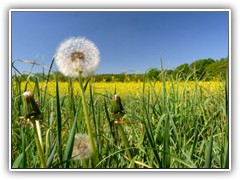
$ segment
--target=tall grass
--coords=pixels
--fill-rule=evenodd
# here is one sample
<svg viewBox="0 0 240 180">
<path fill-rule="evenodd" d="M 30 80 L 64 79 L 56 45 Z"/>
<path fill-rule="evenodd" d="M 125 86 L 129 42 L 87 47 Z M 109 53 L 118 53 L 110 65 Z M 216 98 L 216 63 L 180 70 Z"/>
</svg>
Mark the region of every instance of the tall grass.
<svg viewBox="0 0 240 180">
<path fill-rule="evenodd" d="M 63 94 L 58 85 L 61 83 L 56 76 L 56 95 L 51 95 L 48 91 L 49 78 L 46 79 L 46 85 L 44 89 L 40 89 L 37 75 L 31 75 L 31 79 L 34 79 L 32 86 L 34 90 L 35 99 L 40 102 L 42 115 L 41 127 L 44 156 L 48 168 L 157 168 L 161 169 L 176 168 L 229 168 L 229 152 L 228 83 L 227 78 L 220 81 L 226 87 L 223 93 L 220 89 L 216 94 L 209 91 L 201 86 L 201 82 L 197 79 L 194 80 L 194 88 L 188 89 L 189 80 L 185 80 L 184 87 L 180 87 L 182 79 L 165 81 L 166 74 L 163 71 L 161 75 L 163 82 L 162 90 L 157 89 L 156 82 L 145 79 L 142 88 L 142 94 L 138 95 L 127 94 L 123 95 L 119 94 L 122 98 L 125 114 L 121 121 L 130 123 L 115 124 L 110 112 L 110 108 L 114 92 L 108 91 L 104 93 L 98 93 L 91 87 L 95 84 L 89 79 L 85 85 L 84 89 L 86 97 L 86 102 L 91 121 L 90 127 L 92 131 L 99 162 L 95 164 L 92 158 L 85 162 L 72 160 L 72 152 L 74 141 L 74 137 L 76 133 L 87 133 L 88 128 L 85 123 L 84 110 L 82 104 L 82 96 L 75 92 L 72 80 L 70 78 L 66 88 L 68 93 Z M 21 97 L 22 93 L 28 89 L 29 79 L 23 79 L 27 82 L 24 89 L 21 88 L 21 77 L 18 70 L 14 72 L 12 80 L 11 143 L 11 160 L 12 168 L 40 168 L 41 164 L 34 141 L 34 133 L 31 123 L 22 117 L 22 102 Z M 168 82 L 171 86 L 166 88 Z M 47 76 L 51 73 L 50 69 Z"/>
</svg>

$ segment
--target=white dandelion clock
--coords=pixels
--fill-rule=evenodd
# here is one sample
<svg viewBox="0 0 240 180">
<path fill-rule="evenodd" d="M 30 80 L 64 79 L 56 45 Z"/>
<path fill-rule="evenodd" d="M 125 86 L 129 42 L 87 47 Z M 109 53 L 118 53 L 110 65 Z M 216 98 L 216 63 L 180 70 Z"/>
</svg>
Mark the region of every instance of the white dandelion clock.
<svg viewBox="0 0 240 180">
<path fill-rule="evenodd" d="M 73 150 L 72 154 L 73 160 L 82 160 L 90 158 L 92 156 L 92 152 L 90 140 L 88 135 L 86 134 L 79 134 L 81 133 L 77 134 L 76 133 L 74 143 Z"/>
<path fill-rule="evenodd" d="M 61 72 L 65 75 L 71 77 L 79 77 L 79 72 L 83 78 L 93 74 L 97 68 L 100 60 L 100 54 L 98 49 L 93 42 L 90 41 L 85 38 L 79 37 L 75 38 L 72 38 L 68 39 L 61 43 L 56 52 L 55 57 L 56 63 L 60 71 Z"/>
</svg>

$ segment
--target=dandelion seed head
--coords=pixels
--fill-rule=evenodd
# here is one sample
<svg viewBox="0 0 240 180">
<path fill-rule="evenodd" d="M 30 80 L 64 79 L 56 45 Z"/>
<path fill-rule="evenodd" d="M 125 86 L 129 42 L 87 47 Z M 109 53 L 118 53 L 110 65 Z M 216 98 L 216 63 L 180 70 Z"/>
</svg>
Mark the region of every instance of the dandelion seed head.
<svg viewBox="0 0 240 180">
<path fill-rule="evenodd" d="M 41 111 L 40 113 L 38 102 L 37 104 L 36 101 L 35 101 L 33 93 L 31 91 L 27 91 L 22 94 L 23 106 L 23 114 L 24 114 L 26 118 L 35 117 L 35 118 L 41 115 Z"/>
<path fill-rule="evenodd" d="M 116 94 L 113 96 L 113 100 L 117 101 L 118 100 L 121 98 Z"/>
<path fill-rule="evenodd" d="M 30 91 L 25 91 L 22 95 L 23 100 L 24 99 L 33 98 L 33 93 Z"/>
<path fill-rule="evenodd" d="M 89 136 L 86 134 L 77 134 L 76 133 L 75 138 L 73 149 L 72 156 L 74 160 L 82 160 L 90 158 L 92 156 L 92 152 Z"/>
<path fill-rule="evenodd" d="M 75 38 L 72 38 L 68 39 L 61 43 L 56 52 L 55 57 L 56 63 L 60 71 L 61 72 L 65 75 L 71 77 L 78 77 L 80 72 L 82 77 L 86 77 L 94 73 L 96 69 L 98 66 L 100 59 L 100 53 L 98 49 L 93 42 L 90 41 L 85 38 L 79 37 Z"/>
</svg>

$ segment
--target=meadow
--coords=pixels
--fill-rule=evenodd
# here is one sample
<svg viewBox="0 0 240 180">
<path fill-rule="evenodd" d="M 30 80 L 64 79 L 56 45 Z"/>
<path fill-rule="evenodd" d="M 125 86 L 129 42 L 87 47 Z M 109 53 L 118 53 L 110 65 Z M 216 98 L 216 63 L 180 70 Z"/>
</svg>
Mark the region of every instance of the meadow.
<svg viewBox="0 0 240 180">
<path fill-rule="evenodd" d="M 60 82 L 56 76 L 56 82 L 48 79 L 40 83 L 37 76 L 22 81 L 21 76 L 16 76 L 12 81 L 11 158 L 12 168 L 41 168 L 42 160 L 46 163 L 44 168 L 54 169 L 59 168 L 97 168 L 101 169 L 110 168 L 156 168 L 160 169 L 189 168 L 218 168 L 225 169 L 229 168 L 229 136 L 228 113 L 228 83 L 225 79 L 216 81 L 200 81 L 196 79 L 192 81 L 173 80 L 163 81 L 153 81 L 145 78 L 143 82 L 94 82 L 90 77 L 83 82 L 87 105 L 91 122 L 90 126 L 92 130 L 97 153 L 96 161 L 92 158 L 85 160 L 77 160 L 72 156 L 75 133 L 87 133 L 87 126 L 85 122 L 84 109 L 82 105 L 82 98 L 78 81 L 69 78 L 68 82 Z M 39 120 L 40 139 L 43 157 L 38 153 L 34 138 L 33 124 L 23 116 L 23 103 L 22 94 L 27 90 L 32 92 L 41 112 Z M 120 97 L 124 112 L 122 116 L 114 116 L 111 112 L 114 93 Z"/>
</svg>

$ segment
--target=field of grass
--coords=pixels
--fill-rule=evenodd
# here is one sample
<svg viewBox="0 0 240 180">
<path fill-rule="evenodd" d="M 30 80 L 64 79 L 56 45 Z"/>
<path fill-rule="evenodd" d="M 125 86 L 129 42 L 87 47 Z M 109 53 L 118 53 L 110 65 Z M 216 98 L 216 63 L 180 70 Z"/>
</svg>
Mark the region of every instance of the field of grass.
<svg viewBox="0 0 240 180">
<path fill-rule="evenodd" d="M 48 168 L 158 168 L 162 169 L 169 168 L 229 168 L 229 157 L 228 96 L 227 84 L 224 80 L 204 82 L 198 81 L 171 81 L 155 82 L 146 80 L 142 82 L 127 82 L 95 83 L 91 81 L 84 81 L 84 87 L 87 105 L 87 110 L 90 116 L 91 126 L 97 153 L 97 161 L 90 158 L 86 160 L 75 160 L 72 156 L 75 133 L 88 133 L 82 103 L 82 98 L 78 81 L 58 82 L 45 81 L 39 83 L 37 77 L 32 81 L 20 82 L 20 77 L 15 77 L 12 84 L 11 154 L 12 168 L 40 168 L 43 160 Z M 38 127 L 41 131 L 40 139 L 43 155 L 41 159 L 34 137 L 34 128 L 31 122 L 23 117 L 23 105 L 22 94 L 27 90 L 33 91 L 35 99 L 40 105 L 41 116 Z M 124 111 L 124 116 L 114 116 L 111 112 L 112 99 L 115 92 L 120 96 Z"/>
</svg>

